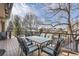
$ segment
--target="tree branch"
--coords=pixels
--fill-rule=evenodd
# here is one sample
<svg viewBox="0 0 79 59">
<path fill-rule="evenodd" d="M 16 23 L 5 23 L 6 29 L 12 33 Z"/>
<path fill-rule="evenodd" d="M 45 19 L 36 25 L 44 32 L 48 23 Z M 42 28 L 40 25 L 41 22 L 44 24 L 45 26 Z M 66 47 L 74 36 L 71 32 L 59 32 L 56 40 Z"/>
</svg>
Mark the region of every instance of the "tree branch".
<svg viewBox="0 0 79 59">
<path fill-rule="evenodd" d="M 53 26 L 54 27 L 60 25 L 68 25 L 68 23 L 60 23 Z"/>
</svg>

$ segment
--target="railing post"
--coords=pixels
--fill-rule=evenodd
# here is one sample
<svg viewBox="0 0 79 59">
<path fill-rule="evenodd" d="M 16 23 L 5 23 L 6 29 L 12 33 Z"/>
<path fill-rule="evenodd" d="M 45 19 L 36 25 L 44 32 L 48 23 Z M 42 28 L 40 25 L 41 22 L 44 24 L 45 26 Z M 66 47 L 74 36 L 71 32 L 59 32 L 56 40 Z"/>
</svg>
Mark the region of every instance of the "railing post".
<svg viewBox="0 0 79 59">
<path fill-rule="evenodd" d="M 76 44 L 75 45 L 75 49 L 77 53 L 78 51 L 78 44 L 79 40 L 75 40 Z"/>
<path fill-rule="evenodd" d="M 58 35 L 58 38 L 60 38 L 60 32 Z"/>
</svg>

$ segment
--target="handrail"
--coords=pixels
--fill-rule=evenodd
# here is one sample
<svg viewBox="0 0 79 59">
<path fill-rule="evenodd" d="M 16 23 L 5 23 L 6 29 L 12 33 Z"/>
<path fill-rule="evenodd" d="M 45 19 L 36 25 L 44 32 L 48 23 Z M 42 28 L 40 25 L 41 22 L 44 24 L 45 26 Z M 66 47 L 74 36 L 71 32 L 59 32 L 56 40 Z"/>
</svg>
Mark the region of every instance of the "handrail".
<svg viewBox="0 0 79 59">
<path fill-rule="evenodd" d="M 67 33 L 63 33 L 51 32 L 43 32 L 41 33 L 45 33 L 56 34 L 61 34 L 72 35 L 79 35 L 79 34 L 73 34 Z M 34 33 L 38 33 L 40 32 L 36 32 Z"/>
</svg>

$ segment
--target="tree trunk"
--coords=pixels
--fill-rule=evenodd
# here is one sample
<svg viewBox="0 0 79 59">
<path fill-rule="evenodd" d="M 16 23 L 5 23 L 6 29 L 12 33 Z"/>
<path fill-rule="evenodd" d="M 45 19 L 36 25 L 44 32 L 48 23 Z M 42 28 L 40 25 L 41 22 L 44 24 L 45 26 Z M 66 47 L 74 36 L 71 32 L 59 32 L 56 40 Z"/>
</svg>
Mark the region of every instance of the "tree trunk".
<svg viewBox="0 0 79 59">
<path fill-rule="evenodd" d="M 68 13 L 68 22 L 69 34 L 72 34 L 72 28 L 70 18 L 71 18 L 70 11 L 70 3 L 68 3 L 68 8 L 69 6 L 68 10 L 69 8 Z"/>
</svg>

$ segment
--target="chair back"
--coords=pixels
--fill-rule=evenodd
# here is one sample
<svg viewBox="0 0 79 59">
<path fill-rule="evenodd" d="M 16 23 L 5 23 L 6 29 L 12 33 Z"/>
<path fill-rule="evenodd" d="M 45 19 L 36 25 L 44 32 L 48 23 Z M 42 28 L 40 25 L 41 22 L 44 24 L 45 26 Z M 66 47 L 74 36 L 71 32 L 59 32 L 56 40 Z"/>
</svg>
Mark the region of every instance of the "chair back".
<svg viewBox="0 0 79 59">
<path fill-rule="evenodd" d="M 53 35 L 51 34 L 46 34 L 46 38 L 50 39 L 50 41 L 53 37 Z"/>
<path fill-rule="evenodd" d="M 37 36 L 40 36 L 40 33 L 38 32 L 33 35 Z"/>
<path fill-rule="evenodd" d="M 17 39 L 19 43 L 21 48 L 26 55 L 27 55 L 27 54 L 29 50 L 28 46 L 27 45 L 26 41 L 21 38 L 17 37 Z"/>
<path fill-rule="evenodd" d="M 22 39 L 18 37 L 17 38 L 18 42 L 21 46 L 22 40 Z"/>
<path fill-rule="evenodd" d="M 59 39 L 57 42 L 57 43 L 54 50 L 54 54 L 55 56 L 59 55 L 60 51 L 61 51 L 61 47 L 64 40 L 65 39 Z"/>
<path fill-rule="evenodd" d="M 31 32 L 27 32 L 26 31 L 25 36 L 32 36 L 34 34 Z"/>
<path fill-rule="evenodd" d="M 45 37 L 45 33 L 41 33 L 40 36 Z"/>
</svg>

